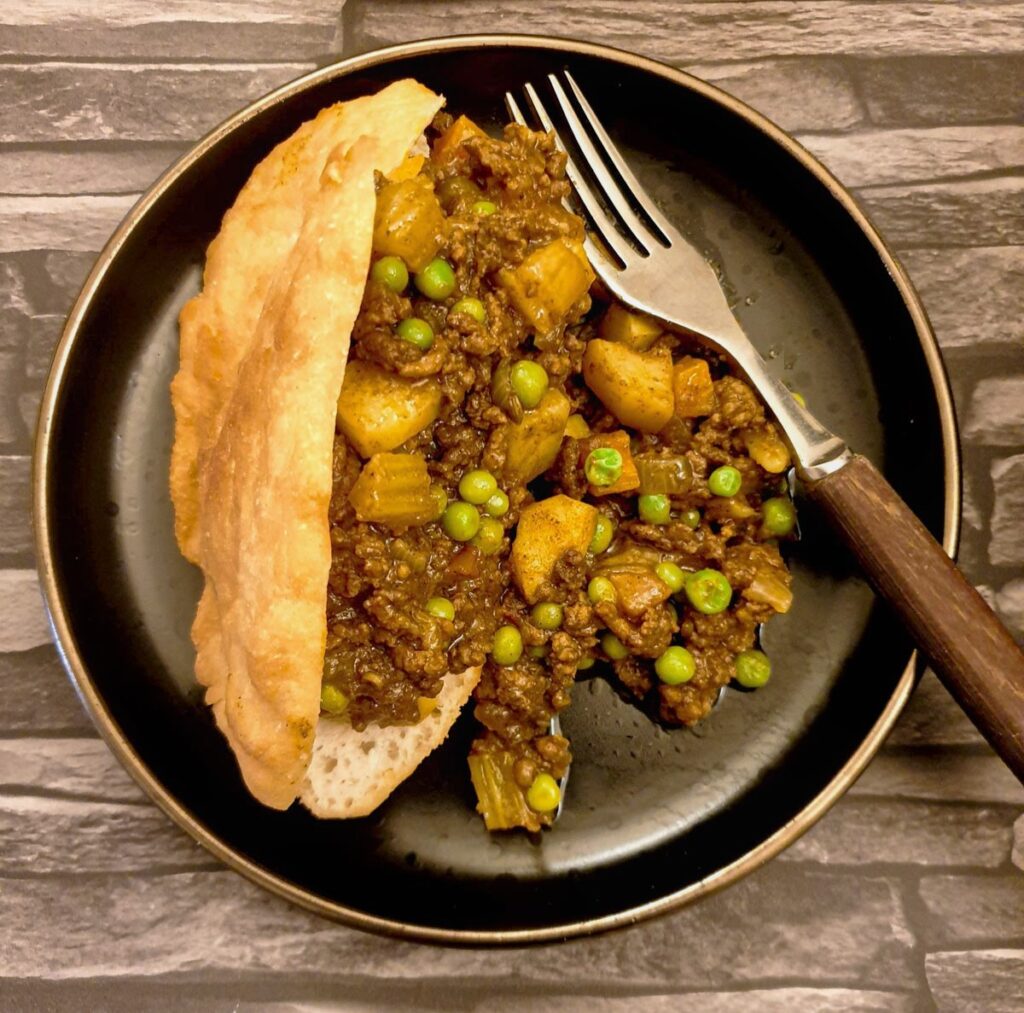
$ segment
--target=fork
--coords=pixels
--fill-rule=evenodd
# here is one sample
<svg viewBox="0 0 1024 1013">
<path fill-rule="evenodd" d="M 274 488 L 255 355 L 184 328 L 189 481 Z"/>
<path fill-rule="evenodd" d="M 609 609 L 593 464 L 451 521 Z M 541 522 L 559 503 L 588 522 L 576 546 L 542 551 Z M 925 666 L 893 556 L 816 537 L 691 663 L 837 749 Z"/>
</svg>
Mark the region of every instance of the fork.
<svg viewBox="0 0 1024 1013">
<path fill-rule="evenodd" d="M 706 342 L 725 355 L 745 376 L 775 417 L 790 447 L 800 479 L 855 557 L 875 590 L 898 615 L 943 682 L 1019 780 L 1024 781 L 1024 655 L 994 613 L 878 470 L 814 417 L 769 370 L 732 313 L 714 270 L 646 194 L 568 70 L 563 80 L 551 73 L 547 81 L 567 127 L 559 133 L 533 84 L 523 86 L 530 111 L 568 157 L 566 172 L 591 228 L 584 245 L 592 266 L 610 293 L 625 305 Z M 509 114 L 520 124 L 529 125 L 513 95 L 505 93 Z M 581 173 L 565 141 L 569 140 L 589 166 L 592 183 Z"/>
</svg>

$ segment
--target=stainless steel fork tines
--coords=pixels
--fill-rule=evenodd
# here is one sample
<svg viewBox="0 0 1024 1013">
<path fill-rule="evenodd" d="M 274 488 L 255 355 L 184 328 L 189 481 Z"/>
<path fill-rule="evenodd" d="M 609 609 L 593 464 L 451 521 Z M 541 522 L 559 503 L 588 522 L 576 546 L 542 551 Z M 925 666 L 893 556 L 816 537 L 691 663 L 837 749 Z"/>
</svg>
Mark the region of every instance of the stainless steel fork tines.
<svg viewBox="0 0 1024 1013">
<path fill-rule="evenodd" d="M 701 254 L 664 215 L 643 188 L 568 70 L 560 78 L 552 73 L 547 80 L 565 127 L 557 128 L 533 83 L 523 85 L 528 107 L 539 124 L 554 135 L 559 146 L 567 155 L 567 175 L 592 232 L 584 242 L 591 264 L 610 292 L 624 304 L 710 343 L 729 358 L 749 380 L 774 415 L 790 443 L 800 474 L 807 479 L 818 479 L 842 467 L 851 457 L 848 446 L 795 401 L 786 387 L 768 371 L 767 366 L 734 317 L 714 271 Z M 518 123 L 529 125 L 513 95 L 505 93 L 509 113 Z"/>
</svg>

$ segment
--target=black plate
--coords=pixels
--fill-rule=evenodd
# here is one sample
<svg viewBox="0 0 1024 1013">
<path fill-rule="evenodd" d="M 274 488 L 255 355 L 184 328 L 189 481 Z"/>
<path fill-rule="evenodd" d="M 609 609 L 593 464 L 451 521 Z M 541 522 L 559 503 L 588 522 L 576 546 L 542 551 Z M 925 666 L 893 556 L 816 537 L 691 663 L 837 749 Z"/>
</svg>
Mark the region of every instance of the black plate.
<svg viewBox="0 0 1024 1013">
<path fill-rule="evenodd" d="M 297 806 L 283 814 L 262 808 L 244 790 L 231 754 L 200 701 L 188 632 L 199 589 L 198 573 L 176 553 L 166 480 L 172 424 L 168 385 L 177 363 L 176 313 L 198 286 L 204 251 L 224 212 L 258 160 L 320 107 L 410 75 L 448 96 L 449 107 L 496 129 L 503 120 L 503 91 L 568 65 L 660 203 L 721 270 L 743 325 L 781 377 L 801 391 L 824 421 L 874 461 L 948 549 L 954 549 L 959 512 L 958 457 L 950 397 L 934 340 L 910 286 L 848 195 L 798 146 L 761 117 L 712 87 L 648 60 L 594 46 L 524 37 L 481 37 L 412 44 L 344 62 L 289 85 L 230 120 L 169 172 L 135 209 L 104 252 L 71 317 L 44 397 L 37 451 L 37 517 L 40 567 L 51 613 L 69 671 L 95 721 L 127 768 L 179 823 L 222 858 L 261 883 L 321 912 L 373 929 L 437 940 L 485 942 L 557 938 L 635 921 L 731 882 L 777 852 L 816 820 L 864 767 L 905 702 L 913 682 L 910 648 L 807 506 L 802 512 L 804 539 L 793 554 L 796 606 L 769 626 L 766 643 L 777 669 L 770 686 L 754 694 L 730 691 L 710 719 L 694 731 L 665 732 L 620 700 L 601 678 L 580 685 L 564 723 L 576 753 L 567 805 L 556 828 L 535 841 L 523 835 L 488 836 L 475 814 L 464 760 L 473 720 L 465 714 L 452 739 L 370 819 L 318 822 Z"/>
</svg>

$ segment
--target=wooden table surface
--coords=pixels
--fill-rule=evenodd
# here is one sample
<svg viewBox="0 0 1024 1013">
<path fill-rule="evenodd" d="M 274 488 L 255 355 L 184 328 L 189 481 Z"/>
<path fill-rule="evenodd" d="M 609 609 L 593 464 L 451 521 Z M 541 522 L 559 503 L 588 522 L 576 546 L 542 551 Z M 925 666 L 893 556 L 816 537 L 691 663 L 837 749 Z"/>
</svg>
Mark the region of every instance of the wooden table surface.
<svg viewBox="0 0 1024 1013">
<path fill-rule="evenodd" d="M 30 530 L 30 447 L 40 392 L 62 321 L 98 249 L 138 195 L 172 159 L 226 115 L 275 86 L 336 57 L 419 37 L 492 30 L 570 35 L 617 45 L 681 66 L 744 99 L 792 132 L 850 186 L 903 260 L 922 295 L 947 360 L 962 426 L 966 471 L 962 564 L 1019 637 L 1024 631 L 1024 293 L 1024 3 L 863 0 L 609 0 L 532 2 L 392 0 L 3 0 L 0 11 L 0 800 L 0 1009 L 532 1009 L 751 1010 L 1024 1010 L 1024 792 L 930 675 L 926 676 L 890 740 L 855 787 L 807 836 L 762 870 L 704 903 L 630 930 L 565 945 L 497 951 L 443 949 L 379 939 L 299 911 L 219 865 L 150 804 L 97 737 L 60 669 L 38 597 Z"/>
</svg>

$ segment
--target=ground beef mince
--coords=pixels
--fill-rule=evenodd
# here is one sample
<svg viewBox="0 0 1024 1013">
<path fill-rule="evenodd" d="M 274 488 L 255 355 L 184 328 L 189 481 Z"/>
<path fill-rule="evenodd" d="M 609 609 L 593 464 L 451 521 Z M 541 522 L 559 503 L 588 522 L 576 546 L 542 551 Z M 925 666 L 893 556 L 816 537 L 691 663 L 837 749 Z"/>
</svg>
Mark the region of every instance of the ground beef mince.
<svg viewBox="0 0 1024 1013">
<path fill-rule="evenodd" d="M 428 718 L 447 674 L 482 665 L 473 708 L 480 729 L 470 754 L 471 775 L 488 829 L 539 829 L 552 823 L 572 753 L 551 720 L 570 703 L 576 674 L 595 665 L 662 722 L 689 725 L 706 716 L 726 682 L 757 686 L 769 675 L 768 659 L 756 648 L 758 626 L 790 605 L 789 575 L 777 546 L 794 528 L 784 480 L 789 454 L 753 392 L 715 357 L 624 308 L 592 300 L 582 221 L 566 209 L 565 160 L 551 137 L 510 124 L 501 139 L 491 138 L 465 118 L 441 114 L 429 132 L 430 157 L 410 159 L 389 178 L 378 177 L 373 262 L 355 328 L 335 441 L 323 710 L 347 714 L 353 726 L 411 724 Z M 542 573 L 528 588 L 511 552 L 524 512 L 544 501 L 571 506 L 571 545 L 542 550 L 532 561 Z M 660 392 L 640 401 L 630 374 Z"/>
</svg>

